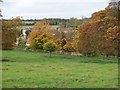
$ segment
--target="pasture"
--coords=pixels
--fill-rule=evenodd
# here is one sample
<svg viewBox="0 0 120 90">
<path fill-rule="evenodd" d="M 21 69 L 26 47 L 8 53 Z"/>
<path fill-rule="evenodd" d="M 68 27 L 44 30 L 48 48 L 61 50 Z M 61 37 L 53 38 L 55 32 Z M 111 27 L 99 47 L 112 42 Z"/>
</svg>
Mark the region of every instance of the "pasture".
<svg viewBox="0 0 120 90">
<path fill-rule="evenodd" d="M 52 54 L 52 58 L 51 56 L 50 58 L 48 53 L 33 52 L 27 51 L 2 51 L 3 55 L 2 72 L 2 82 L 3 88 L 114 88 L 118 87 L 118 63 L 117 59 L 113 58 L 100 57 L 96 57 L 74 56 L 66 55 Z"/>
</svg>

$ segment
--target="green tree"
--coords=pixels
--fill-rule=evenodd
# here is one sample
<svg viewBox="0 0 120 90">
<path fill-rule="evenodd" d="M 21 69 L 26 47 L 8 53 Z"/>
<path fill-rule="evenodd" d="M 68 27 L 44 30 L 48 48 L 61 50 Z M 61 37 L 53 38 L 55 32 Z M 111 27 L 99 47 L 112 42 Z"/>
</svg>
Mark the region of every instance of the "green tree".
<svg viewBox="0 0 120 90">
<path fill-rule="evenodd" d="M 51 53 L 57 49 L 57 45 L 54 41 L 50 40 L 48 42 L 44 44 L 44 50 L 50 51 L 49 52 L 51 57 Z"/>
<path fill-rule="evenodd" d="M 19 36 L 18 43 L 18 48 L 25 48 L 25 40 L 24 40 L 20 37 Z"/>
<path fill-rule="evenodd" d="M 72 19 L 71 17 L 67 24 L 67 27 L 69 27 L 73 29 L 75 29 L 79 26 L 77 25 L 80 25 L 81 21 L 79 19 L 75 18 L 72 17 Z"/>
<path fill-rule="evenodd" d="M 26 33 L 26 37 L 28 37 L 30 32 L 32 31 L 30 30 L 28 30 L 24 33 Z"/>
</svg>

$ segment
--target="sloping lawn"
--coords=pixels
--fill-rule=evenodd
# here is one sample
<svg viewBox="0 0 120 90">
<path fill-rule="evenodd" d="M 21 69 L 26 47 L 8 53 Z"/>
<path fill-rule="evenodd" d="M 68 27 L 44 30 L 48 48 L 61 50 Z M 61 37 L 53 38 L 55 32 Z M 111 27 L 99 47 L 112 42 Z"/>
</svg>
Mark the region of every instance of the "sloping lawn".
<svg viewBox="0 0 120 90">
<path fill-rule="evenodd" d="M 52 57 L 49 57 L 49 54 L 45 53 L 36 52 L 20 51 L 3 51 L 3 63 L 2 67 L 3 73 L 3 78 L 2 82 L 3 84 L 3 88 L 116 88 L 118 85 L 118 66 L 117 59 L 113 58 L 97 57 L 85 57 L 75 56 L 63 55 L 53 54 Z"/>
</svg>

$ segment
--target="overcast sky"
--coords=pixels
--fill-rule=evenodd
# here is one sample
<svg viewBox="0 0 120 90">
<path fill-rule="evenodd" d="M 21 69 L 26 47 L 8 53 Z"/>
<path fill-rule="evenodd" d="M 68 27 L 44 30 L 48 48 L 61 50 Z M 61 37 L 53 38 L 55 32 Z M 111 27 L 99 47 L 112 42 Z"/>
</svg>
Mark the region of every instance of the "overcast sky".
<svg viewBox="0 0 120 90">
<path fill-rule="evenodd" d="M 92 13 L 94 13 L 95 12 L 103 9 L 108 5 L 109 1 L 110 0 L 4 0 L 4 1 L 1 5 L 2 10 L 3 18 L 9 18 L 18 16 L 22 16 L 24 19 L 28 19 L 43 18 L 68 18 L 72 17 L 81 18 L 81 16 L 90 17 Z"/>
</svg>

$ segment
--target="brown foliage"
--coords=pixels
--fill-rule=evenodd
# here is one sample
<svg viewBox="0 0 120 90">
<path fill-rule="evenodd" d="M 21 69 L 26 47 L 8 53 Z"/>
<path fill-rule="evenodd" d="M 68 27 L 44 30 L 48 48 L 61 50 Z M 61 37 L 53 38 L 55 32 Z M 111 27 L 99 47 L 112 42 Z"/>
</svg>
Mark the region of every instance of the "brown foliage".
<svg viewBox="0 0 120 90">
<path fill-rule="evenodd" d="M 116 17 L 110 16 L 108 14 L 108 10 L 101 10 L 103 11 L 95 12 L 92 16 L 92 18 L 84 22 L 83 23 L 79 28 L 78 31 L 81 33 L 79 34 L 80 38 L 79 37 L 80 42 L 79 46 L 80 48 L 80 52 L 86 55 L 108 55 L 106 56 L 110 55 L 114 56 L 117 55 L 117 48 L 116 44 L 118 43 L 117 40 L 118 36 L 117 38 L 118 32 L 118 19 Z"/>
<path fill-rule="evenodd" d="M 18 37 L 19 28 L 17 28 L 23 24 L 20 18 L 18 16 L 17 18 L 13 18 L 10 20 L 6 21 L 2 21 L 2 49 L 5 50 L 10 50 L 14 48 L 16 40 L 17 35 Z"/>
</svg>

